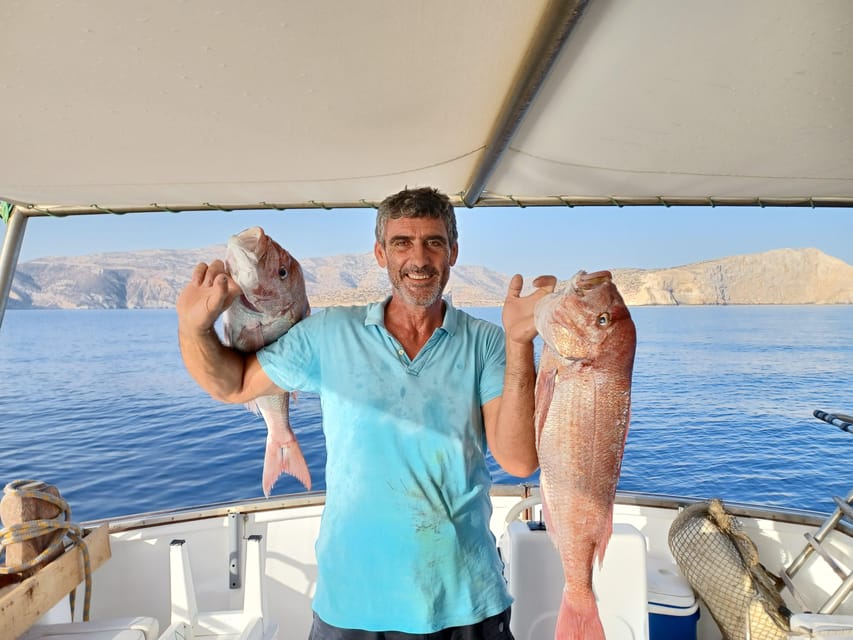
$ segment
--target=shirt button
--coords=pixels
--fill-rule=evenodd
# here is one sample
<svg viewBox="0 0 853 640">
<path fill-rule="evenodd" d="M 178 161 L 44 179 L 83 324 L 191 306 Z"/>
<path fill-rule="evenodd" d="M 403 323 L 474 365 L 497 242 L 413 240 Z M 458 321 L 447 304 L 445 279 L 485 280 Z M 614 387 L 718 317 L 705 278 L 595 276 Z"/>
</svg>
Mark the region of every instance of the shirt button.
<svg viewBox="0 0 853 640">
<path fill-rule="evenodd" d="M 404 350 L 401 349 L 398 351 L 398 355 L 404 355 Z"/>
</svg>

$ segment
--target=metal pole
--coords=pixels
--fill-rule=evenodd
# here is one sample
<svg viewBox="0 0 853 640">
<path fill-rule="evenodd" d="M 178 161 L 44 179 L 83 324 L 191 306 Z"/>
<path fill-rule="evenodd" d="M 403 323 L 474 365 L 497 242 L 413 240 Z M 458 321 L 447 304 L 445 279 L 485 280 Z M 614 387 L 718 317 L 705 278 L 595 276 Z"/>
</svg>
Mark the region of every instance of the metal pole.
<svg viewBox="0 0 853 640">
<path fill-rule="evenodd" d="M 8 221 L 2 249 L 0 253 L 0 329 L 3 320 L 21 247 L 28 217 L 18 207 L 13 207 Z"/>
<path fill-rule="evenodd" d="M 463 205 L 473 207 L 481 197 L 487 181 L 494 171 L 537 94 L 545 81 L 572 30 L 579 21 L 590 0 L 552 0 L 546 8 L 532 41 L 491 132 L 483 155 L 462 197 Z"/>
<path fill-rule="evenodd" d="M 850 433 L 853 433 L 853 417 L 843 414 L 833 414 L 819 410 L 815 410 L 813 414 L 816 418 Z"/>
</svg>

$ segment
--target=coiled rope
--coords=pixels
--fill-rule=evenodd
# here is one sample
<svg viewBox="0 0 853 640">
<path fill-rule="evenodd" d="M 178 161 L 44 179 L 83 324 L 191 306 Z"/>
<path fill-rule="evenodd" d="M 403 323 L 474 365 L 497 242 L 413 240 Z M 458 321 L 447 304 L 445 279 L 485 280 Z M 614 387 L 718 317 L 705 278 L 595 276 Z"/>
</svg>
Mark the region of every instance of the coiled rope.
<svg viewBox="0 0 853 640">
<path fill-rule="evenodd" d="M 28 521 L 14 524 L 0 529 L 0 548 L 4 549 L 8 545 L 22 542 L 56 532 L 63 532 L 63 535 L 56 535 L 52 543 L 31 560 L 15 565 L 0 565 L 0 574 L 10 574 L 19 573 L 39 566 L 53 557 L 65 551 L 64 541 L 66 537 L 72 541 L 71 546 L 81 545 L 85 583 L 85 592 L 83 612 L 83 620 L 89 619 L 92 584 L 90 556 L 88 548 L 83 539 L 84 530 L 81 526 L 71 522 L 71 509 L 66 500 L 40 489 L 47 487 L 46 483 L 30 480 L 16 480 L 4 486 L 4 494 L 26 498 L 42 500 L 59 508 L 61 512 L 57 518 Z M 73 614 L 75 606 L 76 589 L 70 592 L 70 606 Z"/>
</svg>

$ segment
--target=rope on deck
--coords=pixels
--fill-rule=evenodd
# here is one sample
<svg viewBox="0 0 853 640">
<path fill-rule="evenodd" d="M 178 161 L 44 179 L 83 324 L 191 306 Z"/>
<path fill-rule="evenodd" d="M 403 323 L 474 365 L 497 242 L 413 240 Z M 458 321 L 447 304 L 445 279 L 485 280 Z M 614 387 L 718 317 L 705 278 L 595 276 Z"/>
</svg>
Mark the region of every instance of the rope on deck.
<svg viewBox="0 0 853 640">
<path fill-rule="evenodd" d="M 4 494 L 39 500 L 49 503 L 59 508 L 61 512 L 57 518 L 51 519 L 33 520 L 14 524 L 0 529 L 0 550 L 13 543 L 18 543 L 50 534 L 56 533 L 52 543 L 31 560 L 15 565 L 0 565 L 0 574 L 11 574 L 20 573 L 40 566 L 65 551 L 65 538 L 71 539 L 71 546 L 81 545 L 85 583 L 85 592 L 83 612 L 83 620 L 89 620 L 92 585 L 91 566 L 89 551 L 83 540 L 84 531 L 81 526 L 71 521 L 71 509 L 65 499 L 38 489 L 47 486 L 43 482 L 28 480 L 15 480 L 4 486 Z M 73 615 L 75 607 L 76 589 L 70 592 L 70 607 Z"/>
</svg>

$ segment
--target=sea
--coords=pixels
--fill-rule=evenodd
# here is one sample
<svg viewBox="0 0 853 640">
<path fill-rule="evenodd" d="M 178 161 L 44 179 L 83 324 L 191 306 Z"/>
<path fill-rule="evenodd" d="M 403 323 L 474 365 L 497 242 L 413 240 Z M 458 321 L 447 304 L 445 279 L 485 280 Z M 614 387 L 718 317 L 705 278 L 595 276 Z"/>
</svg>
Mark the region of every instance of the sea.
<svg viewBox="0 0 853 640">
<path fill-rule="evenodd" d="M 19 479 L 40 480 L 55 485 L 71 507 L 73 520 L 78 522 L 262 496 L 261 475 L 266 430 L 262 419 L 240 406 L 218 403 L 201 391 L 183 368 L 177 345 L 175 311 L 171 310 L 9 310 L 0 329 L 0 486 Z M 619 489 L 831 512 L 833 495 L 846 495 L 853 487 L 853 435 L 814 418 L 814 410 L 853 414 L 853 306 L 682 306 L 632 308 L 638 336 L 632 393 L 632 415 L 619 484 Z M 324 490 L 325 445 L 318 396 L 299 393 L 292 405 L 292 422 L 313 476 L 313 489 Z M 489 458 L 494 483 L 537 483 L 537 475 L 522 479 L 507 475 Z M 281 476 L 273 494 L 301 493 L 305 489 L 290 476 Z M 472 308 L 471 314 L 500 323 L 500 308 Z"/>
</svg>

